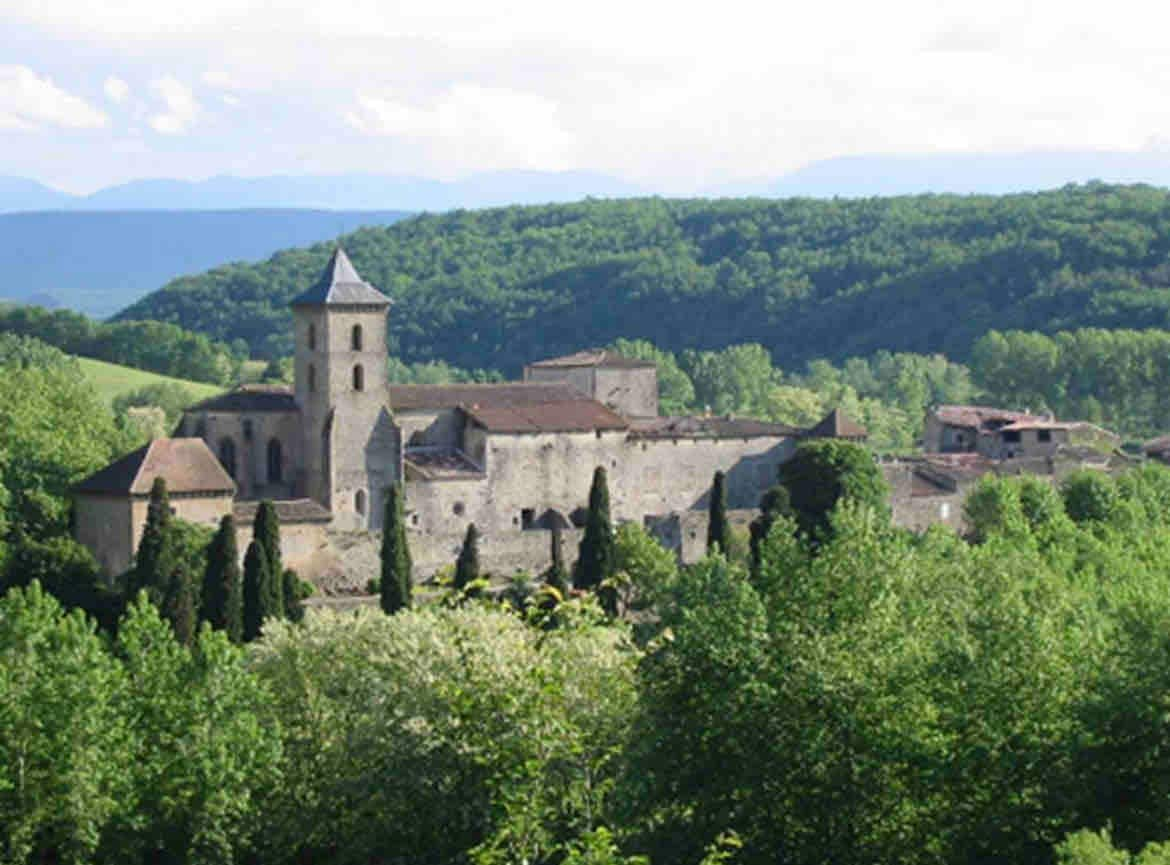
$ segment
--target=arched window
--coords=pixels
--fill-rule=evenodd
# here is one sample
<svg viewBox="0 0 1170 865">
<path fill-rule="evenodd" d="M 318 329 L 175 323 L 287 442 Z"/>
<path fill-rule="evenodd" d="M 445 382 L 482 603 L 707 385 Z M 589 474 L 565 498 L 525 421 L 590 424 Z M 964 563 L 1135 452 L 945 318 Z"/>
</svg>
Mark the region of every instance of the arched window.
<svg viewBox="0 0 1170 865">
<path fill-rule="evenodd" d="M 269 440 L 267 447 L 267 474 L 269 483 L 280 483 L 283 479 L 283 456 L 281 443 L 278 439 L 273 438 Z"/>
<path fill-rule="evenodd" d="M 366 511 L 366 494 L 364 490 L 358 490 L 355 494 L 355 510 L 360 515 L 365 515 Z"/>
<path fill-rule="evenodd" d="M 235 480 L 237 474 L 236 453 L 235 443 L 232 439 L 225 437 L 220 440 L 218 449 L 219 459 L 224 468 L 231 477 Z"/>
<path fill-rule="evenodd" d="M 363 348 L 363 330 L 361 324 L 355 324 L 352 329 L 351 334 L 351 347 L 353 351 L 361 351 Z"/>
<path fill-rule="evenodd" d="M 307 370 L 307 386 L 309 392 L 315 392 L 316 388 L 316 373 L 315 368 L 311 363 Z"/>
<path fill-rule="evenodd" d="M 316 350 L 316 331 L 315 324 L 310 323 L 308 327 L 308 334 L 307 341 L 309 350 Z"/>
<path fill-rule="evenodd" d="M 353 389 L 356 391 L 364 391 L 364 368 L 359 364 L 354 366 L 353 371 Z"/>
</svg>

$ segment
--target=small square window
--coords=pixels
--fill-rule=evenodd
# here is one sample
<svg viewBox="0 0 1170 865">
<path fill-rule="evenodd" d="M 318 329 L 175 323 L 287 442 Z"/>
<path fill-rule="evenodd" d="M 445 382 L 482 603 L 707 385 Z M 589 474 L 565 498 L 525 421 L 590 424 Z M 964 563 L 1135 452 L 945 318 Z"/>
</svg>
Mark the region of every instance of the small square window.
<svg viewBox="0 0 1170 865">
<path fill-rule="evenodd" d="M 1052 441 L 1052 434 L 1050 430 L 1039 430 L 1037 433 L 1037 440 L 1042 443 L 1048 443 Z"/>
</svg>

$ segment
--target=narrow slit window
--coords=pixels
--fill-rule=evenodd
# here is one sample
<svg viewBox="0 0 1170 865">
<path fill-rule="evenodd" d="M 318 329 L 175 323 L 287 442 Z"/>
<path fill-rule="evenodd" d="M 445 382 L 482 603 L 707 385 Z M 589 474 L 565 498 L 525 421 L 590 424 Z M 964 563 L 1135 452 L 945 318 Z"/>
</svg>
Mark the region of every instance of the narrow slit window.
<svg viewBox="0 0 1170 865">
<path fill-rule="evenodd" d="M 364 391 L 364 368 L 359 364 L 353 368 L 353 389 L 356 391 Z"/>
<path fill-rule="evenodd" d="M 355 324 L 352 329 L 351 334 L 351 347 L 353 351 L 363 351 L 363 330 L 361 324 Z"/>
<path fill-rule="evenodd" d="M 364 490 L 358 490 L 355 494 L 355 511 L 360 515 L 365 515 L 366 511 L 366 494 Z"/>
</svg>

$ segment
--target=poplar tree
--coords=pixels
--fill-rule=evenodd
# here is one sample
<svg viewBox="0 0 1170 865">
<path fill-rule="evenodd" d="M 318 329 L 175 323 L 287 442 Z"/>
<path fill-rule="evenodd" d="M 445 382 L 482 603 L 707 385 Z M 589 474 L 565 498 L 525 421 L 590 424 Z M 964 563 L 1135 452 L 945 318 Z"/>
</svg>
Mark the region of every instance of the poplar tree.
<svg viewBox="0 0 1170 865">
<path fill-rule="evenodd" d="M 262 500 L 259 505 L 253 523 L 253 538 L 262 545 L 269 571 L 273 579 L 269 590 L 272 595 L 271 601 L 274 605 L 268 615 L 285 617 L 284 580 L 284 570 L 282 562 L 279 519 L 272 500 Z"/>
<path fill-rule="evenodd" d="M 579 554 L 574 573 L 574 586 L 579 589 L 593 589 L 613 574 L 615 565 L 615 548 L 610 509 L 606 469 L 600 466 L 595 469 L 589 496 L 589 504 L 584 533 L 579 548 Z"/>
<path fill-rule="evenodd" d="M 249 642 L 259 637 L 265 616 L 266 584 L 271 582 L 270 571 L 263 546 L 254 538 L 248 548 L 244 559 L 243 580 L 243 632 L 244 640 Z"/>
<path fill-rule="evenodd" d="M 460 553 L 457 560 L 454 578 L 454 584 L 457 589 L 464 590 L 473 582 L 479 579 L 480 573 L 478 550 L 478 540 L 479 534 L 474 522 L 468 526 Z"/>
<path fill-rule="evenodd" d="M 411 606 L 412 579 L 411 575 L 412 563 L 406 536 L 402 486 L 396 481 L 389 486 L 386 497 L 381 550 L 381 574 L 380 603 L 384 613 L 391 614 Z"/>
<path fill-rule="evenodd" d="M 545 573 L 544 578 L 546 585 L 557 590 L 563 596 L 568 588 L 568 574 L 564 563 L 563 530 L 559 523 L 554 523 L 551 533 L 550 567 Z"/>
<path fill-rule="evenodd" d="M 219 529 L 208 550 L 208 560 L 203 582 L 202 603 L 202 618 L 218 630 L 223 630 L 232 642 L 239 643 L 243 638 L 243 581 L 240 568 L 234 518 L 229 514 L 222 518 Z"/>
<path fill-rule="evenodd" d="M 728 524 L 725 482 L 725 474 L 721 471 L 717 471 L 714 476 L 709 505 L 709 518 L 707 538 L 707 553 L 718 551 L 726 556 L 730 529 Z"/>
<path fill-rule="evenodd" d="M 143 532 L 136 555 L 133 579 L 129 594 L 132 598 L 140 590 L 145 589 L 157 604 L 167 589 L 172 566 L 168 537 L 168 530 L 172 517 L 165 479 L 157 476 L 153 482 Z"/>
</svg>

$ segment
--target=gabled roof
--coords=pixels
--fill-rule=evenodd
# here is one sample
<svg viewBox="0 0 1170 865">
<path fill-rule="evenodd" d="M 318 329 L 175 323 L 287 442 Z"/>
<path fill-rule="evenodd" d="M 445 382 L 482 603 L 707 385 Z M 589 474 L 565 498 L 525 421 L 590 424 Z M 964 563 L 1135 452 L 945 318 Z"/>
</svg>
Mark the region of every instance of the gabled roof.
<svg viewBox="0 0 1170 865">
<path fill-rule="evenodd" d="M 815 438 L 832 438 L 852 440 L 864 439 L 868 438 L 868 431 L 848 417 L 840 408 L 834 408 L 824 419 L 807 431 L 806 435 Z"/>
<path fill-rule="evenodd" d="M 509 383 L 487 384 L 419 385 L 390 385 L 390 405 L 394 411 L 433 410 L 457 408 L 500 407 L 526 406 L 543 403 L 582 399 L 581 393 L 570 385 L 559 383 Z"/>
<path fill-rule="evenodd" d="M 163 477 L 170 493 L 234 494 L 237 486 L 201 438 L 159 438 L 119 459 L 80 482 L 73 488 L 74 492 L 131 495 L 149 495 L 155 478 Z"/>
<path fill-rule="evenodd" d="M 390 306 L 390 299 L 362 279 L 353 266 L 343 249 L 338 245 L 321 276 L 314 285 L 291 301 L 291 306 L 349 305 L 366 306 Z"/>
<path fill-rule="evenodd" d="M 203 400 L 188 408 L 188 412 L 208 411 L 229 412 L 296 412 L 298 409 L 292 388 L 284 385 L 241 385 L 235 389 Z"/>
<path fill-rule="evenodd" d="M 620 368 L 640 368 L 655 367 L 655 362 L 626 357 L 605 349 L 588 349 L 565 356 L 538 361 L 528 365 L 533 368 L 561 368 L 584 367 Z"/>
<path fill-rule="evenodd" d="M 489 432 L 502 433 L 580 432 L 625 430 L 629 427 L 626 420 L 600 403 L 576 394 L 572 399 L 523 405 L 482 405 L 464 408 L 471 420 Z"/>
</svg>

